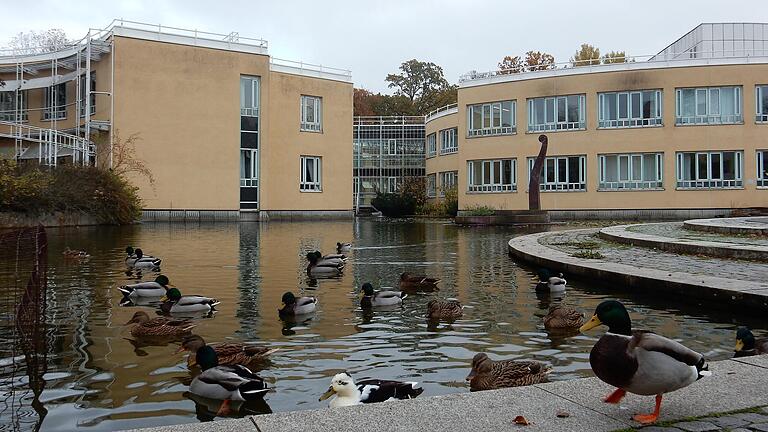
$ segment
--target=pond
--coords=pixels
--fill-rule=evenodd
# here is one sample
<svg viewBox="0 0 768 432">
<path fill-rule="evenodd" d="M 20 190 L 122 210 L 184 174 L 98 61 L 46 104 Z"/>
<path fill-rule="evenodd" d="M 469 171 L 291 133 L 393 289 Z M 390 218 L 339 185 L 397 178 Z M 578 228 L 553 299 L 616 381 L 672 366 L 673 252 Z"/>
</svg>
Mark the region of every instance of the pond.
<svg viewBox="0 0 768 432">
<path fill-rule="evenodd" d="M 462 228 L 445 221 L 394 221 L 361 218 L 353 222 L 248 223 L 238 224 L 147 224 L 119 228 L 103 227 L 48 230 L 49 254 L 46 320 L 47 371 L 40 405 L 33 411 L 29 395 L 18 401 L 8 395 L 27 382 L 13 364 L 7 342 L 13 327 L 7 320 L 2 324 L 1 377 L 0 430 L 33 430 L 43 411 L 41 431 L 114 430 L 212 420 L 214 408 L 198 405 L 185 394 L 190 378 L 184 355 L 175 353 L 179 345 L 136 346 L 125 324 L 139 308 L 154 314 L 152 307 L 122 306 L 118 286 L 137 280 L 137 274 L 125 275 L 124 248 L 131 244 L 163 259 L 162 271 L 183 293 L 208 295 L 222 301 L 215 316 L 197 320 L 194 331 L 210 342 L 241 341 L 279 348 L 268 368 L 258 372 L 276 389 L 265 397 L 265 403 L 245 405 L 238 415 L 319 408 L 327 404 L 318 400 L 335 373 L 346 370 L 356 378 L 371 377 L 420 381 L 425 390 L 421 397 L 469 391 L 465 380 L 473 354 L 483 351 L 493 358 L 533 359 L 553 365 L 552 381 L 592 376 L 587 354 L 602 331 L 566 338 L 550 336 L 541 323 L 551 300 L 535 296 L 532 268 L 516 263 L 507 254 L 507 240 L 522 233 L 503 227 Z M 646 328 L 677 339 L 713 360 L 731 357 L 735 326 L 745 324 L 764 330 L 764 320 L 685 299 L 648 297 L 594 280 L 569 280 L 565 302 L 590 314 L 603 298 L 618 298 L 626 304 L 637 328 Z M 438 294 L 410 295 L 402 307 L 365 315 L 359 308 L 359 286 L 368 280 L 378 287 L 396 286 L 399 274 L 406 270 L 433 275 L 442 279 Z M 352 241 L 355 246 L 341 279 L 307 280 L 305 252 L 317 249 L 330 254 L 338 241 Z M 287 324 L 278 319 L 277 310 L 285 290 L 318 297 L 319 310 L 306 322 Z M 466 307 L 464 317 L 450 324 L 429 325 L 424 317 L 426 304 L 433 296 L 458 298 Z M 93 256 L 87 261 L 73 263 L 62 258 L 64 247 L 84 249 Z M 145 273 L 142 280 L 154 280 L 155 274 Z"/>
</svg>

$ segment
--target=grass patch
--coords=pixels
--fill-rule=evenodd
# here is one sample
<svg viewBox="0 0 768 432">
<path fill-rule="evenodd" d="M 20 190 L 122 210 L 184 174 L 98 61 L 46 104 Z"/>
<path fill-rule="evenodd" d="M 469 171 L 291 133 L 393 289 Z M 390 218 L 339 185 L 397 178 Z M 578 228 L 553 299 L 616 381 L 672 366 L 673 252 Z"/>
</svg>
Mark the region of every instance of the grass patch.
<svg viewBox="0 0 768 432">
<path fill-rule="evenodd" d="M 596 241 L 572 241 L 568 242 L 564 242 L 552 243 L 552 245 L 557 246 L 565 246 L 572 247 L 578 249 L 595 249 L 600 247 L 600 244 Z"/>
<path fill-rule="evenodd" d="M 495 208 L 487 206 L 474 205 L 472 206 L 468 206 L 466 209 L 462 210 L 462 216 L 491 216 L 495 214 Z"/>
<path fill-rule="evenodd" d="M 579 258 L 590 259 L 601 259 L 605 257 L 599 252 L 595 250 L 591 249 L 584 249 L 576 252 L 571 255 L 571 256 Z"/>
</svg>

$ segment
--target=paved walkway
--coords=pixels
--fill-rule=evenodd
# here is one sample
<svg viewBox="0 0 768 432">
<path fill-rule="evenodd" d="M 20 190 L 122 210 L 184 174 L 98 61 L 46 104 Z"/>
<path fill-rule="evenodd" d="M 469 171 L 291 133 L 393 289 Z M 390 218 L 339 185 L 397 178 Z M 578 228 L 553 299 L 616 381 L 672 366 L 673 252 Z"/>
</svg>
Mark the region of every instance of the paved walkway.
<svg viewBox="0 0 768 432">
<path fill-rule="evenodd" d="M 683 225 L 688 229 L 700 231 L 715 232 L 723 234 L 740 234 L 768 236 L 768 217 L 763 216 L 759 217 L 723 218 L 686 220 Z"/>
<path fill-rule="evenodd" d="M 717 431 L 740 432 L 768 432 L 768 407 L 761 407 L 748 412 L 736 413 L 723 415 L 706 417 L 658 426 L 646 427 L 637 430 L 644 432 L 702 432 Z"/>
<path fill-rule="evenodd" d="M 493 431 L 615 431 L 640 426 L 630 418 L 635 413 L 652 411 L 654 398 L 629 395 L 618 405 L 604 404 L 601 399 L 613 389 L 595 377 L 492 391 L 456 394 L 341 408 L 277 413 L 236 420 L 217 421 L 212 423 L 180 425 L 143 430 L 143 432 L 254 431 L 261 432 L 285 432 L 290 431 L 317 432 L 417 431 L 422 432 Z M 700 380 L 689 387 L 665 396 L 660 422 L 704 416 L 768 405 L 768 355 L 710 363 L 713 376 Z M 515 416 L 523 416 L 532 424 L 521 427 L 514 422 Z M 750 424 L 762 424 L 756 416 Z M 652 432 L 651 428 L 643 428 L 644 432 Z"/>
<path fill-rule="evenodd" d="M 683 222 L 668 222 L 664 223 L 647 223 L 631 225 L 628 230 L 639 233 L 679 239 L 684 239 L 698 241 L 711 241 L 753 246 L 764 246 L 768 247 L 768 238 L 756 236 L 714 233 L 690 230 L 683 227 Z"/>
<path fill-rule="evenodd" d="M 657 232 L 670 231 L 669 227 L 670 223 L 654 223 L 650 224 L 618 225 L 602 228 L 599 232 L 599 237 L 613 242 L 656 249 L 677 254 L 695 254 L 721 258 L 762 261 L 768 263 L 768 240 L 764 243 L 736 242 L 722 241 L 726 239 L 739 239 L 739 237 L 732 237 L 709 235 L 707 240 L 701 239 L 663 236 Z M 678 231 L 683 231 L 694 234 L 699 232 L 685 230 L 678 227 Z"/>
</svg>

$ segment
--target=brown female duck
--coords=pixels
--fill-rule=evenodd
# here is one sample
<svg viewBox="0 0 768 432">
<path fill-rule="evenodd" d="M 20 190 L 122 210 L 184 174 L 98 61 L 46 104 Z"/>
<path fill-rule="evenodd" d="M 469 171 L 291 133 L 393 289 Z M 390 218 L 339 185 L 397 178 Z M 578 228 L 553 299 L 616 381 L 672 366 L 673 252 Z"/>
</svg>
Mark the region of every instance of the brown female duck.
<svg viewBox="0 0 768 432">
<path fill-rule="evenodd" d="M 470 389 L 473 391 L 499 389 L 509 387 L 525 386 L 545 382 L 549 373 L 551 372 L 551 368 L 541 363 L 533 361 L 515 361 L 509 360 L 493 361 L 484 353 L 477 353 L 472 360 L 472 369 L 466 380 L 470 382 Z"/>
<path fill-rule="evenodd" d="M 544 319 L 544 327 L 549 330 L 555 329 L 570 330 L 578 330 L 584 323 L 584 319 L 585 317 L 583 313 L 573 308 L 560 305 L 552 305 Z"/>
<path fill-rule="evenodd" d="M 212 348 L 216 353 L 219 365 L 242 365 L 248 367 L 253 363 L 263 361 L 270 355 L 279 350 L 266 347 L 246 345 L 241 343 L 224 343 L 212 345 L 207 345 L 205 341 L 201 336 L 195 335 L 188 335 L 183 338 L 181 348 L 176 352 L 187 351 L 190 353 L 187 360 L 189 369 L 200 363 L 197 355 L 203 348 L 208 347 Z"/>
<path fill-rule="evenodd" d="M 463 314 L 463 307 L 459 301 L 455 300 L 441 300 L 433 299 L 427 303 L 427 318 L 434 320 L 439 320 L 441 319 L 448 320 L 460 318 Z"/>
<path fill-rule="evenodd" d="M 429 291 L 438 291 L 437 284 L 441 279 L 420 275 L 414 275 L 405 271 L 400 277 L 399 285 L 401 289 L 405 289 Z"/>
<path fill-rule="evenodd" d="M 137 311 L 130 320 L 125 325 L 136 324 L 131 330 L 131 334 L 135 337 L 157 336 L 176 337 L 180 337 L 191 333 L 191 329 L 196 326 L 187 320 L 176 320 L 163 317 L 150 318 L 146 312 L 142 311 Z"/>
</svg>

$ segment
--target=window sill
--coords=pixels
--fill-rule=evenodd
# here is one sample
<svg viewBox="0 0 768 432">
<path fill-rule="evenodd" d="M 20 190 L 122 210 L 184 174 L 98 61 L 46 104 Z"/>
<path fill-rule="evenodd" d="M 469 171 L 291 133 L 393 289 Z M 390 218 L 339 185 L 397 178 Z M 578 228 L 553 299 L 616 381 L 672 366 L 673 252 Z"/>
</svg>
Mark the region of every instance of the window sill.
<svg viewBox="0 0 768 432">
<path fill-rule="evenodd" d="M 321 193 L 323 192 L 321 188 L 321 190 L 301 190 L 300 188 L 300 192 L 303 193 Z"/>
<path fill-rule="evenodd" d="M 472 195 L 479 194 L 477 195 L 488 194 L 502 194 L 517 193 L 517 189 L 513 189 L 515 190 L 501 191 L 466 191 L 467 196 L 468 195 Z"/>
<path fill-rule="evenodd" d="M 579 189 L 577 190 L 574 189 L 570 190 L 540 190 L 540 193 L 580 193 L 587 192 L 587 189 Z M 526 193 L 530 192 L 526 189 Z"/>
<path fill-rule="evenodd" d="M 458 150 L 456 150 L 454 151 L 446 152 L 442 152 L 438 155 L 443 156 L 444 156 L 456 154 L 458 153 Z"/>
<path fill-rule="evenodd" d="M 740 187 L 677 187 L 674 189 L 681 191 L 707 191 L 730 190 L 743 190 L 746 188 L 742 186 Z"/>
<path fill-rule="evenodd" d="M 742 125 L 746 124 L 742 121 L 743 122 L 739 122 L 725 123 L 726 122 L 718 123 L 675 123 L 675 127 L 684 127 L 707 126 L 727 126 L 738 125 Z"/>
<path fill-rule="evenodd" d="M 598 127 L 597 130 L 612 130 L 635 129 L 646 129 L 661 128 L 665 126 L 662 124 L 657 124 L 655 125 L 651 125 L 631 126 L 627 126 L 605 127 Z"/>
<path fill-rule="evenodd" d="M 663 191 L 666 189 L 664 188 L 635 188 L 613 189 L 604 189 L 598 188 L 597 191 L 600 192 L 636 192 L 641 191 L 639 192 L 648 191 L 650 192 L 655 191 Z"/>
<path fill-rule="evenodd" d="M 558 129 L 552 130 L 532 131 L 530 130 L 525 133 L 529 135 L 532 134 L 544 134 L 551 133 L 570 132 L 574 132 L 585 131 L 588 129 L 584 128 L 576 128 L 572 129 Z"/>
<path fill-rule="evenodd" d="M 431 154 L 433 155 L 428 155 L 424 158 L 427 159 L 431 159 L 437 157 L 437 154 Z"/>
<path fill-rule="evenodd" d="M 517 132 L 512 132 L 508 133 L 499 133 L 493 134 L 475 135 L 471 136 L 467 134 L 466 139 L 475 139 L 493 137 L 506 136 L 510 136 L 517 135 Z"/>
<path fill-rule="evenodd" d="M 321 128 L 320 130 L 316 130 L 300 128 L 300 132 L 305 132 L 321 134 L 323 133 L 323 130 Z"/>
<path fill-rule="evenodd" d="M 63 120 L 67 120 L 67 119 L 66 115 L 65 117 L 53 118 L 47 119 L 43 118 L 39 121 L 46 122 L 59 121 Z"/>
</svg>

